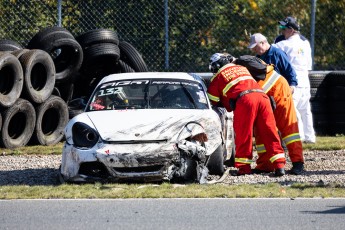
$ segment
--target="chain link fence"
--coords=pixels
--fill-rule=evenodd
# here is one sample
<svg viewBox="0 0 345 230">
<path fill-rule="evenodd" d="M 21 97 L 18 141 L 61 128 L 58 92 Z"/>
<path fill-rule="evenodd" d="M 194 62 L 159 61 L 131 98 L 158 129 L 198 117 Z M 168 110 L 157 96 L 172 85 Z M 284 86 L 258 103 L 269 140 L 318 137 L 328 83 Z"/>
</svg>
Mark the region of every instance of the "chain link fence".
<svg viewBox="0 0 345 230">
<path fill-rule="evenodd" d="M 43 28 L 57 25 L 66 28 L 75 36 L 92 29 L 103 28 L 115 30 L 118 34 L 120 39 L 130 42 L 142 55 L 150 71 L 169 71 L 208 72 L 208 59 L 215 52 L 225 50 L 236 56 L 251 53 L 247 48 L 250 34 L 260 32 L 267 36 L 271 43 L 279 33 L 278 21 L 290 15 L 297 18 L 301 27 L 301 33 L 311 41 L 314 49 L 314 70 L 338 70 L 345 69 L 345 55 L 344 48 L 345 44 L 344 27 L 345 16 L 344 12 L 345 4 L 344 0 L 287 0 L 283 2 L 279 1 L 249 0 L 106 0 L 99 1 L 90 0 L 0 0 L 0 38 L 13 40 L 21 44 L 24 49 L 32 37 Z"/>
</svg>

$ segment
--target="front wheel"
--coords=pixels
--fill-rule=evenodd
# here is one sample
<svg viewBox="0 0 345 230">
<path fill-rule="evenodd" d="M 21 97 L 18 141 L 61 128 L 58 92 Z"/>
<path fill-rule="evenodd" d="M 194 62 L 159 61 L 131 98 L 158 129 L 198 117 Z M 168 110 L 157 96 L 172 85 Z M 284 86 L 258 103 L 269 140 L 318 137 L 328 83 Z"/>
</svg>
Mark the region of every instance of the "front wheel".
<svg viewBox="0 0 345 230">
<path fill-rule="evenodd" d="M 207 165 L 208 170 L 209 168 L 209 174 L 216 175 L 223 175 L 224 171 L 224 150 L 225 152 L 224 144 L 221 144 L 210 156 Z"/>
</svg>

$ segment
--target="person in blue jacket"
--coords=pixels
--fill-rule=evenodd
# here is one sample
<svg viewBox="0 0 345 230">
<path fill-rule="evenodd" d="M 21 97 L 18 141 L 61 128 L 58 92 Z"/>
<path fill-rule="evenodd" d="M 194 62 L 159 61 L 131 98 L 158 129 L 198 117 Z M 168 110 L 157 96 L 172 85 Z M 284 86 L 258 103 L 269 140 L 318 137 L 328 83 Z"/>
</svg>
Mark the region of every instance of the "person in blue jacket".
<svg viewBox="0 0 345 230">
<path fill-rule="evenodd" d="M 293 94 L 294 89 L 298 84 L 295 71 L 288 58 L 285 52 L 278 48 L 271 46 L 267 40 L 265 36 L 260 33 L 254 33 L 250 38 L 250 43 L 248 48 L 255 52 L 257 57 L 258 57 L 268 64 L 273 64 L 276 72 L 285 77 L 289 84 Z"/>
</svg>

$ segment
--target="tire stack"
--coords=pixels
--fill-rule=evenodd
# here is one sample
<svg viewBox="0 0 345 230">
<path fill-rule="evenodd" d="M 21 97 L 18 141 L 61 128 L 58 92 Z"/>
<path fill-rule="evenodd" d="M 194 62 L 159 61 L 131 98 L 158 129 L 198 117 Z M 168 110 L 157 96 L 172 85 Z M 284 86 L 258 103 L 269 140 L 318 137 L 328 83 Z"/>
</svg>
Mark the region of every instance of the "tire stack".
<svg viewBox="0 0 345 230">
<path fill-rule="evenodd" d="M 55 83 L 55 71 L 54 64 L 49 54 L 42 50 L 17 49 L 13 51 L 9 50 L 0 53 L 0 87 L 0 108 L 2 121 L 1 128 L 0 143 L 2 147 L 11 149 L 27 145 L 29 142 L 34 144 L 47 145 L 55 144 L 62 140 L 64 127 L 67 123 L 68 119 L 68 114 L 67 105 L 62 99 L 52 95 Z M 58 113 L 62 115 L 53 118 L 50 114 Z"/>
<path fill-rule="evenodd" d="M 148 68 L 140 53 L 129 42 L 121 41 L 115 31 L 107 29 L 98 29 L 90 30 L 75 37 L 67 30 L 61 27 L 50 27 L 44 29 L 36 34 L 28 44 L 27 49 L 42 49 L 49 53 L 53 58 L 57 74 L 54 94 L 58 95 L 68 104 L 69 120 L 83 111 L 83 103 L 89 98 L 95 87 L 102 78 L 110 74 L 133 72 L 147 72 Z"/>
<path fill-rule="evenodd" d="M 315 130 L 318 135 L 328 135 L 345 134 L 345 71 L 311 71 L 309 74 L 310 83 L 311 87 L 311 107 L 313 115 L 314 122 L 314 126 Z"/>
<path fill-rule="evenodd" d="M 146 64 L 138 51 L 129 43 L 125 41 L 120 41 L 116 32 L 108 29 L 93 29 L 77 36 L 76 39 L 82 47 L 84 55 L 84 59 L 78 75 L 75 78 L 74 84 L 75 86 L 75 97 L 83 97 L 81 96 L 89 97 L 95 87 L 104 76 L 115 73 L 140 72 L 147 72 L 148 70 Z"/>
<path fill-rule="evenodd" d="M 128 42 L 120 40 L 116 32 L 108 29 L 97 29 L 88 31 L 75 37 L 65 28 L 55 26 L 42 29 L 31 39 L 26 47 L 22 47 L 18 42 L 7 39 L 0 39 L 0 125 L 1 129 L 0 136 L 0 146 L 11 149 L 27 145 L 53 145 L 63 140 L 63 131 L 69 119 L 83 111 L 83 103 L 88 99 L 97 83 L 105 76 L 111 74 L 131 72 L 147 72 L 148 68 L 140 53 Z"/>
</svg>

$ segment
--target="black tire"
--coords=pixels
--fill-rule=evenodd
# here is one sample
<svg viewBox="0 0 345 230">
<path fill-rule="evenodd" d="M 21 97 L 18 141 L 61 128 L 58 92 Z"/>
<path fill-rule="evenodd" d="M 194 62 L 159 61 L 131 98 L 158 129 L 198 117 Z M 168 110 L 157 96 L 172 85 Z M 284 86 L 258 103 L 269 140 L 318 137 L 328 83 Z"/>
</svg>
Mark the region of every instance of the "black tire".
<svg viewBox="0 0 345 230">
<path fill-rule="evenodd" d="M 98 43 L 100 44 L 95 44 L 90 46 L 86 49 L 84 51 L 85 61 L 87 64 L 91 64 L 98 59 L 103 58 L 111 59 L 111 62 L 114 64 L 119 60 L 120 56 L 120 50 L 118 46 L 118 45 L 110 43 Z"/>
<path fill-rule="evenodd" d="M 19 60 L 22 65 L 24 76 L 24 85 L 21 97 L 29 100 L 34 103 L 41 103 L 45 101 L 52 93 L 54 89 L 55 83 L 55 69 L 53 61 L 50 55 L 46 52 L 42 50 L 31 50 L 20 56 Z"/>
<path fill-rule="evenodd" d="M 32 137 L 31 143 L 43 145 L 54 145 L 60 142 L 63 138 L 64 133 L 64 129 L 69 119 L 68 108 L 66 103 L 60 97 L 52 95 L 43 103 L 36 107 L 36 116 L 37 114 L 36 120 L 35 131 Z"/>
<path fill-rule="evenodd" d="M 76 39 L 83 48 L 85 48 L 91 45 L 99 43 L 112 43 L 118 45 L 119 45 L 119 40 L 117 32 L 114 31 L 109 29 L 104 29 L 100 28 L 102 29 L 96 29 L 88 31 L 76 37 Z"/>
<path fill-rule="evenodd" d="M 329 126 L 329 114 L 321 113 L 314 114 L 313 112 L 313 123 L 314 129 L 317 135 L 329 135 L 329 130 L 328 132 Z"/>
<path fill-rule="evenodd" d="M 311 110 L 313 114 L 323 113 L 327 113 L 330 112 L 329 109 L 329 103 L 321 101 L 313 101 L 309 104 L 311 105 Z"/>
<path fill-rule="evenodd" d="M 67 104 L 71 99 L 72 101 L 74 89 L 74 84 L 72 82 L 68 81 L 66 82 L 59 83 L 55 85 L 58 90 L 60 94 L 60 96 Z"/>
<path fill-rule="evenodd" d="M 331 113 L 329 117 L 327 118 L 329 119 L 328 126 L 328 135 L 335 135 L 340 134 L 344 135 L 345 133 L 345 121 L 344 116 L 345 118 L 345 113 Z"/>
<path fill-rule="evenodd" d="M 323 101 L 323 102 L 327 101 L 328 96 L 328 92 L 329 90 L 330 89 L 321 87 L 319 88 L 310 88 L 310 92 L 311 96 L 310 101 Z"/>
<path fill-rule="evenodd" d="M 19 98 L 14 105 L 8 108 L 1 113 L 3 121 L 3 126 L 2 124 L 0 143 L 5 148 L 12 149 L 24 146 L 28 143 L 34 131 L 36 118 L 36 114 L 35 109 L 31 103 L 25 99 Z"/>
<path fill-rule="evenodd" d="M 345 100 L 345 86 L 341 86 L 341 85 L 339 86 L 333 86 L 328 88 L 328 97 L 329 101 L 344 102 Z M 344 77 L 345 79 L 345 76 Z"/>
<path fill-rule="evenodd" d="M 332 71 L 327 75 L 327 79 L 329 83 L 328 84 L 329 87 L 344 86 L 345 86 L 345 71 Z"/>
<path fill-rule="evenodd" d="M 310 71 L 309 74 L 310 87 L 312 88 L 327 87 L 327 73 L 328 75 L 329 71 Z"/>
<path fill-rule="evenodd" d="M 21 64 L 17 58 L 10 53 L 2 52 L 0 54 L 0 105 L 3 107 L 9 107 L 13 105 L 20 96 L 22 91 L 23 85 L 23 72 Z"/>
<path fill-rule="evenodd" d="M 120 56 L 120 52 L 119 48 L 116 44 L 108 43 L 100 43 L 98 44 L 94 44 L 90 46 L 84 50 L 84 60 L 81 72 L 87 77 L 89 83 L 94 77 L 97 81 L 108 75 L 114 73 L 118 72 L 117 67 L 117 63 Z"/>
<path fill-rule="evenodd" d="M 125 61 L 119 60 L 118 64 L 119 64 L 121 74 L 122 73 L 128 73 L 135 72 L 135 70 L 126 63 L 124 62 Z"/>
<path fill-rule="evenodd" d="M 90 89 L 90 80 L 84 74 L 79 71 L 79 72 L 72 76 L 73 81 L 72 81 L 74 86 L 73 89 L 72 99 L 78 98 L 89 95 L 93 90 L 94 89 Z"/>
<path fill-rule="evenodd" d="M 207 166 L 209 170 L 209 174 L 214 175 L 223 175 L 224 171 L 224 146 L 222 143 L 210 156 L 207 163 Z"/>
<path fill-rule="evenodd" d="M 18 42 L 8 39 L 0 39 L 0 51 L 13 51 L 23 49 L 22 44 L 21 46 Z"/>
<path fill-rule="evenodd" d="M 40 43 L 37 49 L 41 49 L 49 53 L 52 58 L 54 62 L 56 73 L 56 82 L 60 82 L 65 81 L 79 70 L 83 61 L 83 52 L 81 47 L 78 42 L 74 39 L 70 38 L 65 38 L 55 39 L 54 37 L 50 37 Z"/>
<path fill-rule="evenodd" d="M 120 55 L 120 60 L 124 61 L 126 63 L 136 71 L 134 72 L 147 72 L 148 70 L 147 66 L 144 60 L 141 55 L 134 46 L 129 43 L 125 41 L 120 41 L 119 45 L 121 56 Z"/>
<path fill-rule="evenodd" d="M 332 114 L 345 114 L 345 101 L 330 101 L 328 106 L 329 108 L 329 113 Z M 345 115 L 343 119 L 343 120 L 345 124 Z"/>
<path fill-rule="evenodd" d="M 64 28 L 62 27 L 54 26 L 52 27 L 48 27 L 41 30 L 35 34 L 29 42 L 27 46 L 28 49 L 35 49 L 40 48 L 42 42 L 44 42 L 48 39 L 52 41 L 55 40 L 57 40 L 63 38 L 69 38 L 74 39 L 74 37 L 71 33 L 71 32 Z"/>
</svg>

